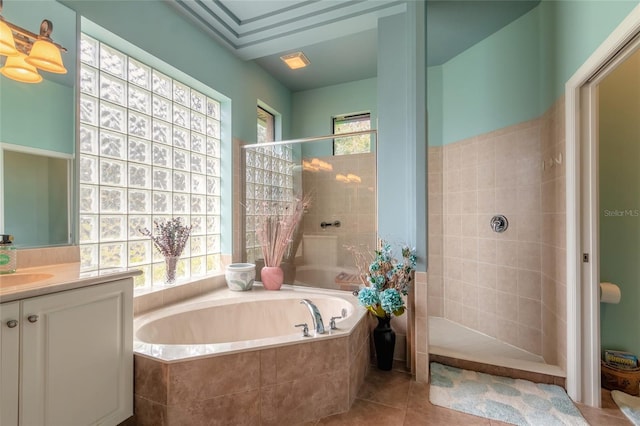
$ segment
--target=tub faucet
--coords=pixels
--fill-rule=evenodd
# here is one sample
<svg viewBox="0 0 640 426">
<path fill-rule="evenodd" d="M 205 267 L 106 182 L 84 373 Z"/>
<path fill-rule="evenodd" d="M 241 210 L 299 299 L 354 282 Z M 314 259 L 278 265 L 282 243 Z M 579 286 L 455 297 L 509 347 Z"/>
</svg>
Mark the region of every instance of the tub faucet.
<svg viewBox="0 0 640 426">
<path fill-rule="evenodd" d="M 324 334 L 325 332 L 323 321 L 320 313 L 316 305 L 311 302 L 310 300 L 306 299 L 302 299 L 300 303 L 306 305 L 312 317 L 314 328 L 316 334 Z"/>
</svg>

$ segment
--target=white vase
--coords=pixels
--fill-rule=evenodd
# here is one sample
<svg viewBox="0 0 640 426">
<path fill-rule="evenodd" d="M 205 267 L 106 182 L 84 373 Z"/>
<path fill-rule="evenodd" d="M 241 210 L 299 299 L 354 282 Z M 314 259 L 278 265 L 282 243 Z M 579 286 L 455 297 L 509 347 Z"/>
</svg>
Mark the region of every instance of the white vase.
<svg viewBox="0 0 640 426">
<path fill-rule="evenodd" d="M 256 269 L 255 264 L 249 263 L 232 263 L 225 267 L 225 277 L 229 289 L 235 291 L 246 291 L 252 289 L 256 274 Z"/>
</svg>

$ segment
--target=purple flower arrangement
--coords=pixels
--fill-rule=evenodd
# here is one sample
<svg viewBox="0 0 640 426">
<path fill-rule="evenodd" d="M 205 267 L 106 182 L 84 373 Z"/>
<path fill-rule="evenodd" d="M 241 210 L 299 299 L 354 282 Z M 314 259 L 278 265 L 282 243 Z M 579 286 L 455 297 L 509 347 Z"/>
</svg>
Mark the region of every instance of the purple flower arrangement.
<svg viewBox="0 0 640 426">
<path fill-rule="evenodd" d="M 191 231 L 192 225 L 187 226 L 182 224 L 180 216 L 170 220 L 159 222 L 154 220 L 154 230 L 153 234 L 148 228 L 139 229 L 140 233 L 151 238 L 157 250 L 165 257 L 179 257 L 182 253 L 185 247 Z"/>
</svg>

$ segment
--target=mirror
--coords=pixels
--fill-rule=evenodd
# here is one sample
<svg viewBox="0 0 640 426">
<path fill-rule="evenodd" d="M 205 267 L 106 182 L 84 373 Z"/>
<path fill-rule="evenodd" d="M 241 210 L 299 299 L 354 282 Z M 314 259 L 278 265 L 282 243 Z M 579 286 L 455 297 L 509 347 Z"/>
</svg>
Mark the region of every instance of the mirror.
<svg viewBox="0 0 640 426">
<path fill-rule="evenodd" d="M 63 245 L 70 244 L 70 222 L 69 211 L 72 157 L 61 154 L 29 149 L 38 153 L 27 152 L 23 150 L 12 150 L 4 146 L 0 153 L 2 167 L 0 173 L 2 177 L 3 233 L 14 235 L 14 243 L 17 248 Z"/>
</svg>

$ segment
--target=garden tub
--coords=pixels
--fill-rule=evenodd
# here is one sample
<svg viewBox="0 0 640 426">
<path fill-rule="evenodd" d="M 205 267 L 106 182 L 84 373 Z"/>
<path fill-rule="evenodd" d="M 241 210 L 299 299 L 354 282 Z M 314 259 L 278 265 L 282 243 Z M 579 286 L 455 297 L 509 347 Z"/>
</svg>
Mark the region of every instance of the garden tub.
<svg viewBox="0 0 640 426">
<path fill-rule="evenodd" d="M 134 321 L 136 415 L 140 424 L 159 422 L 166 424 L 197 424 L 213 416 L 223 424 L 254 424 L 313 421 L 325 416 L 347 411 L 352 403 L 368 369 L 370 360 L 368 339 L 371 324 L 364 308 L 358 305 L 356 297 L 348 292 L 284 285 L 280 291 L 267 291 L 257 283 L 251 291 L 241 293 L 223 289 L 138 316 Z M 311 314 L 301 299 L 308 299 L 317 306 L 323 318 L 326 332 L 315 336 Z M 308 323 L 310 337 L 303 337 L 302 328 L 294 325 Z M 329 330 L 331 317 L 336 317 L 337 330 Z"/>
</svg>

